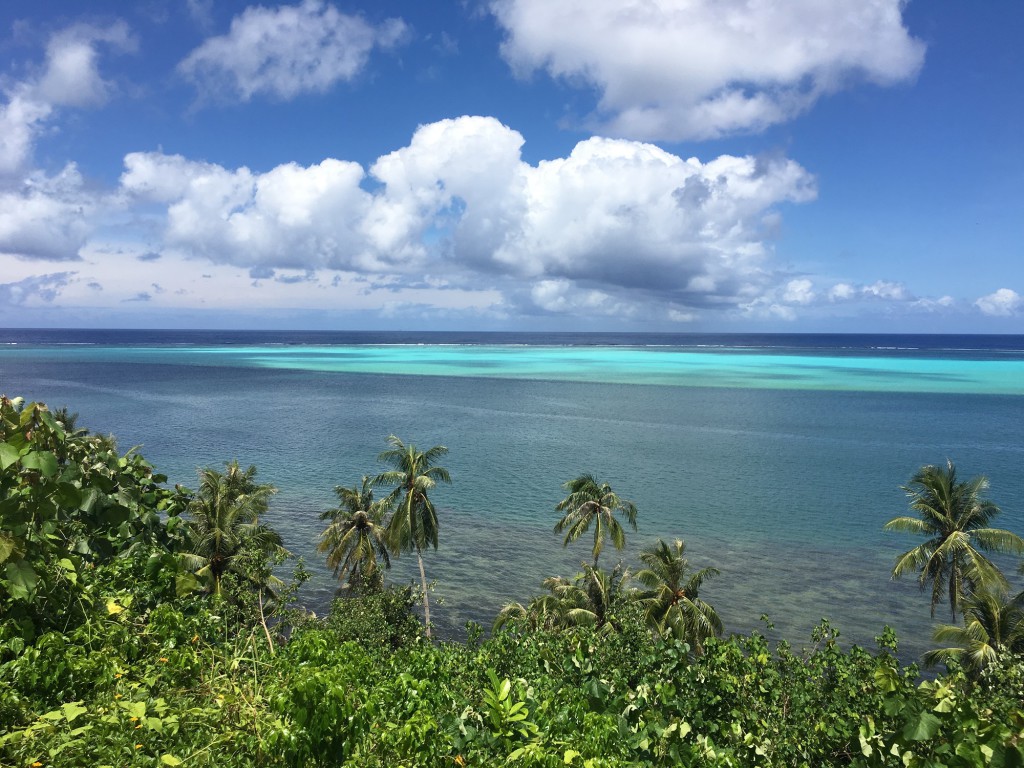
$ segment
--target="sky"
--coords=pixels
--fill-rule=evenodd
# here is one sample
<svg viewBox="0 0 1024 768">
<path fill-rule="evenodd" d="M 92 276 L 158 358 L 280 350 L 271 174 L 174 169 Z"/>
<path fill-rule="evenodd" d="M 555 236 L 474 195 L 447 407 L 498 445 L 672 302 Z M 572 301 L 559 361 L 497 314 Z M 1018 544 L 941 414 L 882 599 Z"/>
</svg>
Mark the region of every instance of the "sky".
<svg viewBox="0 0 1024 768">
<path fill-rule="evenodd" d="M 305 0 L 277 5 L 215 0 L 5 0 L 0 6 L 0 326 L 8 327 L 1024 333 L 1024 4 L 1017 0 L 787 0 Z"/>
</svg>

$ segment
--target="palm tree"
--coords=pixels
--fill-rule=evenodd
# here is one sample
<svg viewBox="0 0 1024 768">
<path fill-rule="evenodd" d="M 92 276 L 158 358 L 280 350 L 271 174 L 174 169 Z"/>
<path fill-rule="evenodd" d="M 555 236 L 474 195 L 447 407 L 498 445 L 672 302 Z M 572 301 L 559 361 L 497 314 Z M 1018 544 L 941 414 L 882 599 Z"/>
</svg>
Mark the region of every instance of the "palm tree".
<svg viewBox="0 0 1024 768">
<path fill-rule="evenodd" d="M 504 605 L 496 617 L 492 630 L 496 632 L 509 623 L 513 623 L 524 626 L 528 631 L 547 630 L 553 630 L 566 625 L 566 605 L 552 594 L 536 596 L 525 606 L 518 602 L 511 602 Z"/>
<path fill-rule="evenodd" d="M 709 637 L 720 635 L 723 628 L 721 620 L 713 607 L 698 597 L 699 590 L 705 580 L 718 575 L 719 570 L 708 567 L 691 574 L 685 556 L 685 543 L 677 538 L 671 546 L 659 538 L 656 544 L 641 553 L 640 558 L 647 567 L 636 573 L 636 579 L 650 589 L 639 596 L 645 604 L 648 621 L 661 635 L 671 635 L 690 644 L 699 653 L 703 651 L 704 641 Z"/>
<path fill-rule="evenodd" d="M 557 630 L 578 627 L 592 627 L 604 632 L 618 631 L 620 627 L 617 614 L 620 608 L 634 598 L 634 592 L 628 587 L 630 572 L 619 564 L 610 572 L 584 564 L 582 572 L 573 578 L 551 577 L 544 580 L 543 585 L 550 593 L 533 598 L 527 606 L 515 602 L 506 604 L 496 618 L 494 632 L 510 622 L 525 626 L 528 630 L 543 629 Z"/>
<path fill-rule="evenodd" d="M 629 569 L 624 569 L 620 563 L 610 572 L 586 564 L 582 565 L 583 571 L 572 580 L 561 577 L 550 577 L 542 583 L 562 604 L 560 608 L 564 615 L 563 624 L 567 626 L 589 626 L 608 632 L 620 629 L 616 616 L 616 610 L 635 596 L 628 586 L 631 576 Z"/>
<path fill-rule="evenodd" d="M 335 490 L 339 500 L 339 507 L 322 513 L 320 517 L 331 521 L 322 534 L 317 550 L 327 553 L 327 565 L 333 569 L 335 576 L 341 580 L 346 578 L 349 588 L 372 588 L 383 583 L 377 559 L 382 560 L 385 568 L 391 567 L 383 523 L 389 509 L 388 499 L 374 501 L 371 477 L 363 476 L 361 484 L 348 488 L 337 486 Z"/>
<path fill-rule="evenodd" d="M 435 508 L 428 495 L 438 481 L 450 484 L 451 480 L 447 470 L 435 463 L 448 452 L 446 447 L 438 445 L 420 453 L 413 444 L 406 445 L 397 436 L 391 435 L 388 439 L 391 448 L 381 453 L 378 460 L 391 466 L 391 470 L 379 474 L 373 481 L 373 485 L 396 486 L 387 498 L 388 504 L 394 504 L 395 510 L 387 526 L 386 536 L 392 550 L 398 552 L 405 550 L 416 552 L 421 578 L 427 638 L 431 637 L 431 627 L 427 586 L 422 556 L 423 551 L 431 544 L 436 551 L 438 543 L 438 522 Z"/>
<path fill-rule="evenodd" d="M 209 468 L 199 470 L 200 489 L 188 504 L 190 551 L 181 554 L 181 559 L 196 576 L 210 581 L 214 596 L 222 596 L 222 577 L 229 572 L 237 573 L 245 578 L 251 578 L 241 566 L 242 555 L 253 553 L 263 558 L 276 553 L 287 554 L 276 531 L 258 522 L 258 515 L 267 510 L 269 497 L 277 492 L 273 485 L 255 483 L 256 468 L 251 467 L 243 472 L 236 461 L 228 464 L 225 474 Z M 268 581 L 277 581 L 272 576 Z"/>
<path fill-rule="evenodd" d="M 593 552 L 595 569 L 606 538 L 610 538 L 614 546 L 621 550 L 625 544 L 625 533 L 615 514 L 622 515 L 635 531 L 637 510 L 633 503 L 620 498 L 607 483 L 599 483 L 591 474 L 584 474 L 562 485 L 570 494 L 555 507 L 564 514 L 553 530 L 557 533 L 567 532 L 563 543 L 564 547 L 581 537 L 594 524 L 594 541 Z"/>
<path fill-rule="evenodd" d="M 957 658 L 971 674 L 976 675 L 996 660 L 1001 652 L 1019 653 L 1024 651 L 1024 592 L 1010 599 L 1002 588 L 987 588 L 979 590 L 965 598 L 962 603 L 965 625 L 941 625 L 935 631 L 933 637 L 936 642 L 950 642 L 952 646 L 932 650 L 925 654 L 925 663 L 930 666 Z"/>
<path fill-rule="evenodd" d="M 53 411 L 53 418 L 63 426 L 67 437 L 76 437 L 88 435 L 88 429 L 78 427 L 79 414 L 76 412 L 69 412 L 67 406 L 63 406 Z"/>
<path fill-rule="evenodd" d="M 908 496 L 910 507 L 918 513 L 918 517 L 903 516 L 892 518 L 883 529 L 927 536 L 927 541 L 898 556 L 892 572 L 893 580 L 911 571 L 920 571 L 919 580 L 922 589 L 931 582 L 931 614 L 946 591 L 954 621 L 961 601 L 975 590 L 986 587 L 1007 587 L 1006 578 L 982 552 L 993 552 L 1021 555 L 1024 551 L 1024 539 L 1008 531 L 989 527 L 989 523 L 1001 510 L 982 495 L 988 489 L 988 481 L 983 475 L 967 481 L 958 481 L 953 463 L 948 460 L 945 467 L 923 466 L 903 489 Z"/>
</svg>

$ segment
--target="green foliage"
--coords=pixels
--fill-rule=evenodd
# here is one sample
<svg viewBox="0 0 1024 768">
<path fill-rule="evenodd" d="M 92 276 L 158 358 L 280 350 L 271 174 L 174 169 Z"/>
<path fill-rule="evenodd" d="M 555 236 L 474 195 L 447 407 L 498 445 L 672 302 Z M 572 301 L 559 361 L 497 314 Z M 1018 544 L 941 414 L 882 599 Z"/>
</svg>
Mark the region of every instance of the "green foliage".
<svg viewBox="0 0 1024 768">
<path fill-rule="evenodd" d="M 593 565 L 595 569 L 606 539 L 611 539 L 613 546 L 621 550 L 625 545 L 625 532 L 615 515 L 621 515 L 635 532 L 637 511 L 636 506 L 631 502 L 620 498 L 607 483 L 599 483 L 591 474 L 584 474 L 566 482 L 563 487 L 570 493 L 555 508 L 564 514 L 555 527 L 555 533 L 565 532 L 564 546 L 578 539 L 594 525 Z"/>
<path fill-rule="evenodd" d="M 365 648 L 394 650 L 415 643 L 422 633 L 419 621 L 412 612 L 414 601 L 411 589 L 390 587 L 374 593 L 353 597 L 336 599 L 332 604 L 330 614 L 321 622 L 323 627 L 333 633 L 340 642 L 353 641 Z"/>
<path fill-rule="evenodd" d="M 1008 588 L 1005 577 L 984 553 L 997 552 L 1024 555 L 1024 539 L 1006 530 L 991 528 L 989 523 L 1001 511 L 992 501 L 983 497 L 989 482 L 983 475 L 961 482 L 951 460 L 945 467 L 925 466 L 918 471 L 904 490 L 917 517 L 904 516 L 893 518 L 884 526 L 884 530 L 910 533 L 927 537 L 926 541 L 899 556 L 891 574 L 894 579 L 913 571 L 919 571 L 919 582 L 923 590 L 930 582 L 932 615 L 946 592 L 954 621 L 963 599 L 979 588 Z"/>
<path fill-rule="evenodd" d="M 331 522 L 322 534 L 318 550 L 327 554 L 327 564 L 348 589 L 355 591 L 379 589 L 383 585 L 382 562 L 384 570 L 391 567 L 386 535 L 386 523 L 392 503 L 390 499 L 374 500 L 371 477 L 363 476 L 361 484 L 348 488 L 337 486 L 335 492 L 339 500 L 339 507 L 323 512 L 320 517 Z"/>
<path fill-rule="evenodd" d="M 168 491 L 140 456 L 118 456 L 111 440 L 91 437 L 37 405 L 3 400 L 0 458 L 0 560 L 4 566 L 0 594 L 0 764 L 14 766 L 216 766 L 220 768 L 307 766 L 549 766 L 585 768 L 680 765 L 702 768 L 821 766 L 1014 766 L 1024 764 L 1024 659 L 1015 651 L 1016 601 L 994 592 L 1000 611 L 989 616 L 979 589 L 963 604 L 965 615 L 982 623 L 998 653 L 978 668 L 960 669 L 961 654 L 950 654 L 947 673 L 920 683 L 917 668 L 898 665 L 893 632 L 883 631 L 876 651 L 844 647 L 828 622 L 816 628 L 806 648 L 770 644 L 763 635 L 722 638 L 715 632 L 672 631 L 664 609 L 698 597 L 679 544 L 648 549 L 641 599 L 629 588 L 627 569 L 602 570 L 588 565 L 575 579 L 549 579 L 547 592 L 487 639 L 473 631 L 470 643 L 431 643 L 422 639 L 410 589 L 387 589 L 336 600 L 323 620 L 304 616 L 286 607 L 305 575 L 300 563 L 291 586 L 266 591 L 276 559 L 266 547 L 239 548 L 221 575 L 223 599 L 176 591 L 178 554 L 196 538 L 186 539 L 178 514 L 191 501 L 183 491 Z M 254 474 L 233 464 L 214 483 L 227 508 L 256 493 Z"/>
<path fill-rule="evenodd" d="M 166 478 L 153 472 L 151 465 L 132 451 L 119 456 L 111 439 L 87 435 L 83 430 L 68 433 L 44 405 L 1 397 L 0 402 L 0 613 L 5 618 L 0 640 L 19 635 L 25 642 L 50 630 L 66 631 L 84 620 L 96 604 L 91 570 L 115 558 L 145 559 L 165 551 L 181 536 L 178 517 L 184 501 L 179 493 L 160 487 Z"/>
<path fill-rule="evenodd" d="M 255 483 L 256 468 L 252 466 L 243 471 L 236 460 L 227 464 L 224 473 L 208 468 L 199 470 L 200 488 L 187 505 L 187 547 L 178 555 L 181 562 L 200 579 L 215 596 L 223 596 L 223 580 L 228 573 L 248 579 L 256 590 L 280 586 L 267 569 L 259 567 L 276 555 L 286 556 L 279 533 L 259 522 L 259 515 L 266 512 L 269 498 L 277 491 L 272 485 Z"/>
<path fill-rule="evenodd" d="M 701 652 L 706 638 L 721 635 L 723 628 L 722 622 L 714 608 L 698 596 L 704 581 L 719 574 L 718 569 L 706 568 L 691 574 L 685 555 L 685 543 L 676 539 L 671 546 L 659 539 L 656 544 L 641 553 L 641 559 L 646 567 L 637 573 L 636 578 L 649 590 L 638 597 L 643 601 L 650 624 L 661 634 L 670 634 Z"/>
<path fill-rule="evenodd" d="M 943 662 L 956 662 L 964 666 L 971 674 L 976 675 L 996 662 L 1002 653 L 1024 653 L 1024 592 L 1012 597 L 997 587 L 985 587 L 965 597 L 961 604 L 965 623 L 963 627 L 956 625 L 941 625 L 934 631 L 934 638 L 937 642 L 952 643 L 952 645 L 930 651 L 925 656 L 925 662 L 931 665 Z"/>
<path fill-rule="evenodd" d="M 420 453 L 414 444 L 406 444 L 394 434 L 387 438 L 391 448 L 381 453 L 377 459 L 392 468 L 380 474 L 373 481 L 374 485 L 395 486 L 385 501 L 394 510 L 386 527 L 386 537 L 390 547 L 396 554 L 402 551 L 416 552 L 420 573 L 427 637 L 431 637 L 431 627 L 428 588 L 422 557 L 423 551 L 430 545 L 436 550 L 438 543 L 438 521 L 435 507 L 429 495 L 438 482 L 451 483 L 448 470 L 438 465 L 437 461 L 447 454 L 447 448 L 439 445 Z"/>
</svg>

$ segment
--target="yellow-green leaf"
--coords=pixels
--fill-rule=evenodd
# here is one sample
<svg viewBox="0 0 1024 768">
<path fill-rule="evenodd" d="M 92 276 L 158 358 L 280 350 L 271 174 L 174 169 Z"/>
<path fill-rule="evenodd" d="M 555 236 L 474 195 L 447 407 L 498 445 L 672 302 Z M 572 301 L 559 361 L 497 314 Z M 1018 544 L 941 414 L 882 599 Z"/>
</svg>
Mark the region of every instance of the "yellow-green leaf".
<svg viewBox="0 0 1024 768">
<path fill-rule="evenodd" d="M 88 711 L 86 707 L 80 705 L 83 703 L 80 700 L 76 702 L 72 702 L 62 705 L 61 710 L 67 722 L 71 722 L 82 714 Z"/>
</svg>

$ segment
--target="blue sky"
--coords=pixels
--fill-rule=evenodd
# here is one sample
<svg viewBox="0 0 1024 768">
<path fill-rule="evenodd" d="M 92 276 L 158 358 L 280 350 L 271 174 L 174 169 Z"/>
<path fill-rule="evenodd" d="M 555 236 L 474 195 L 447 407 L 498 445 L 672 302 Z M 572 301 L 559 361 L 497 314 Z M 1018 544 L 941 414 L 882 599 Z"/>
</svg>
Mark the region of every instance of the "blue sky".
<svg viewBox="0 0 1024 768">
<path fill-rule="evenodd" d="M 137 327 L 546 330 L 1024 332 L 1024 6 L 1015 0 L 984 2 L 869 0 L 492 0 L 337 2 L 314 0 L 281 5 L 201 0 L 11 1 L 0 8 L 0 324 L 11 327 Z"/>
</svg>

